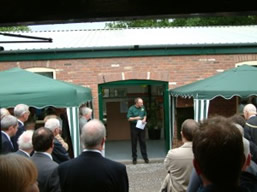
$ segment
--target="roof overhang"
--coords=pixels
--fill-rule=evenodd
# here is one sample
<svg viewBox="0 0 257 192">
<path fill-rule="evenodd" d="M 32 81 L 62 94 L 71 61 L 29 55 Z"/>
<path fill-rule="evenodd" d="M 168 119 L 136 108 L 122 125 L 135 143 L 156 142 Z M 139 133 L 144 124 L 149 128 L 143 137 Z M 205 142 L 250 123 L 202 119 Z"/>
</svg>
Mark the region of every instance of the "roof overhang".
<svg viewBox="0 0 257 192">
<path fill-rule="evenodd" d="M 149 56 L 154 57 L 154 56 L 195 55 L 205 55 L 228 54 L 257 54 L 257 49 L 256 44 L 251 44 L 247 45 L 222 46 L 203 46 L 199 47 L 193 46 L 183 46 L 150 47 L 109 47 L 104 49 L 102 48 L 76 48 L 54 49 L 26 50 L 4 51 L 0 52 L 0 62 L 9 61 L 24 61 L 47 60 L 70 59 L 96 58 L 131 57 L 142 57 Z"/>
</svg>

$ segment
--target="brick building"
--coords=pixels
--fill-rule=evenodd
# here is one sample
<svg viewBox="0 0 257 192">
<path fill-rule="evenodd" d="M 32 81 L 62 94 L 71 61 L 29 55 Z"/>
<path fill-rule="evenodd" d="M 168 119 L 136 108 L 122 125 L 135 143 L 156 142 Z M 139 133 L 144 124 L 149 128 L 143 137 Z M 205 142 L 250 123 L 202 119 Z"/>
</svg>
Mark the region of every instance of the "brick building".
<svg viewBox="0 0 257 192">
<path fill-rule="evenodd" d="M 108 30 L 62 31 L 46 31 L 22 33 L 27 35 L 52 38 L 54 43 L 34 43 L 0 44 L 4 49 L 0 54 L 0 70 L 5 70 L 14 67 L 18 67 L 36 72 L 50 73 L 53 78 L 92 88 L 94 116 L 107 121 L 107 132 L 110 140 L 125 140 L 130 138 L 127 120 L 125 116 L 127 108 L 132 104 L 135 97 L 143 97 L 151 118 L 156 115 L 161 132 L 161 139 L 165 140 L 166 149 L 170 146 L 169 134 L 177 138 L 177 129 L 171 130 L 169 121 L 170 109 L 168 90 L 177 87 L 208 77 L 241 64 L 257 65 L 257 26 L 236 26 L 234 27 L 207 27 L 177 28 L 148 28 Z M 217 113 L 228 116 L 237 112 L 238 98 L 227 100 L 217 98 L 211 101 L 209 114 Z M 181 122 L 186 118 L 193 118 L 192 105 L 192 100 L 180 98 L 177 101 L 177 121 Z M 13 37 L 4 37 L 5 41 L 10 41 Z M 0 37 L 1 42 L 4 38 Z"/>
</svg>

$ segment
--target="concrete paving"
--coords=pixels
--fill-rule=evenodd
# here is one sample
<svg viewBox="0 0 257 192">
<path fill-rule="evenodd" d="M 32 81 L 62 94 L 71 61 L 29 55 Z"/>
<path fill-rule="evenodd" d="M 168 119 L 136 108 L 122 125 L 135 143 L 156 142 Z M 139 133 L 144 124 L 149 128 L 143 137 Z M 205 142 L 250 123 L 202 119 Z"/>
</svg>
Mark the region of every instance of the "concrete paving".
<svg viewBox="0 0 257 192">
<path fill-rule="evenodd" d="M 164 179 L 166 175 L 166 172 L 164 166 L 163 161 L 161 162 L 156 160 L 156 161 L 150 159 L 151 162 L 148 164 L 143 163 L 143 162 L 139 161 L 139 163 L 135 165 L 131 164 L 126 164 L 128 176 L 129 178 L 129 191 L 132 192 L 157 192 L 160 190 L 161 184 Z"/>
<path fill-rule="evenodd" d="M 150 161 L 150 164 L 145 164 L 140 152 L 138 143 L 138 155 L 137 164 L 135 165 L 132 164 L 131 149 L 131 141 L 110 141 L 106 143 L 106 157 L 115 161 L 121 162 L 126 165 L 129 179 L 129 192 L 159 192 L 162 182 L 166 176 L 166 171 L 164 167 L 163 161 L 166 156 L 165 146 L 164 140 L 147 140 L 147 147 L 148 157 Z"/>
<path fill-rule="evenodd" d="M 108 141 L 106 142 L 105 151 L 105 156 L 110 159 L 117 161 L 122 161 L 127 160 L 131 161 L 132 160 L 131 149 L 131 141 L 129 140 L 125 140 L 127 141 Z M 151 159 L 165 158 L 166 156 L 165 145 L 165 141 L 163 140 L 147 140 L 146 142 L 147 148 L 148 158 Z M 141 153 L 140 151 L 139 144 L 138 142 L 137 149 L 138 160 L 142 159 Z"/>
</svg>

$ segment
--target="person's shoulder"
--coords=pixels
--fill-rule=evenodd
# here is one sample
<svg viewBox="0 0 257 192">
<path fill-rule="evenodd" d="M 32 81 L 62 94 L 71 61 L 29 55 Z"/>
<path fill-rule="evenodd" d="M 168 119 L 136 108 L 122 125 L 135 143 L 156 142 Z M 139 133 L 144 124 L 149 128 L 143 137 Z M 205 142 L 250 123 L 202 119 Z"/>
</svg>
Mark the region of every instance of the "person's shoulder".
<svg viewBox="0 0 257 192">
<path fill-rule="evenodd" d="M 66 169 L 66 167 L 69 167 L 75 165 L 79 165 L 81 161 L 83 163 L 84 163 L 82 157 L 81 159 L 81 155 L 78 156 L 78 157 L 70 159 L 67 161 L 65 161 L 59 164 L 59 168 L 62 169 L 62 168 Z"/>
<path fill-rule="evenodd" d="M 252 122 L 253 124 L 254 122 L 257 123 L 257 116 L 253 116 L 251 117 L 245 122 L 250 123 Z"/>
<path fill-rule="evenodd" d="M 128 110 L 131 110 L 135 108 L 135 105 L 131 105 Z"/>
<path fill-rule="evenodd" d="M 28 157 L 25 152 L 21 151 L 22 150 L 17 150 L 15 153 L 19 155 L 21 155 L 25 157 Z"/>
<path fill-rule="evenodd" d="M 240 175 L 240 186 L 238 191 L 236 192 L 244 192 L 257 191 L 257 177 L 254 175 L 248 172 L 244 171 L 242 171 Z"/>
<path fill-rule="evenodd" d="M 1 132 L 2 143 L 3 141 L 7 141 L 8 140 L 6 135 L 5 134 Z"/>
<path fill-rule="evenodd" d="M 171 158 L 175 158 L 173 159 L 179 158 L 183 158 L 181 157 L 185 158 L 186 156 L 190 157 L 193 156 L 192 148 L 188 147 L 183 147 L 183 145 L 180 147 L 169 150 L 168 155 Z"/>
<path fill-rule="evenodd" d="M 117 162 L 107 158 L 103 158 L 104 161 L 108 164 L 114 167 L 121 168 L 125 168 L 127 167 L 123 164 L 119 162 Z"/>
</svg>

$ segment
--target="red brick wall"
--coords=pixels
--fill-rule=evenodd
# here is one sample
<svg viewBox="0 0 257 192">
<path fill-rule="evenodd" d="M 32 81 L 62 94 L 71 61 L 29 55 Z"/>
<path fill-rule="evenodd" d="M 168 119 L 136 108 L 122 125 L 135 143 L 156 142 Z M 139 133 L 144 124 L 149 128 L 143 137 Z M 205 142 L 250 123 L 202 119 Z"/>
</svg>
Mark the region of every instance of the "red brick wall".
<svg viewBox="0 0 257 192">
<path fill-rule="evenodd" d="M 209 112 L 209 117 L 215 115 L 220 115 L 224 116 L 229 117 L 237 113 L 237 98 L 235 97 L 229 100 L 227 100 L 221 97 L 218 97 L 210 101 Z"/>
<path fill-rule="evenodd" d="M 139 57 L 117 58 L 107 58 L 85 59 L 61 60 L 35 61 L 9 62 L 0 62 L 0 71 L 14 67 L 28 68 L 37 67 L 42 67 L 51 68 L 56 70 L 56 78 L 62 80 L 85 86 L 92 88 L 94 103 L 95 117 L 98 117 L 98 93 L 97 95 L 98 84 L 101 83 L 113 81 L 122 80 L 123 76 L 125 80 L 132 79 L 145 79 L 149 76 L 151 80 L 158 80 L 172 82 L 177 82 L 175 83 L 171 83 L 169 88 L 174 88 L 217 74 L 216 70 L 221 69 L 225 70 L 234 67 L 236 63 L 247 61 L 257 60 L 257 54 L 243 54 L 239 55 L 208 55 L 186 56 L 171 56 Z M 111 64 L 119 65 L 119 67 L 112 67 Z"/>
</svg>

